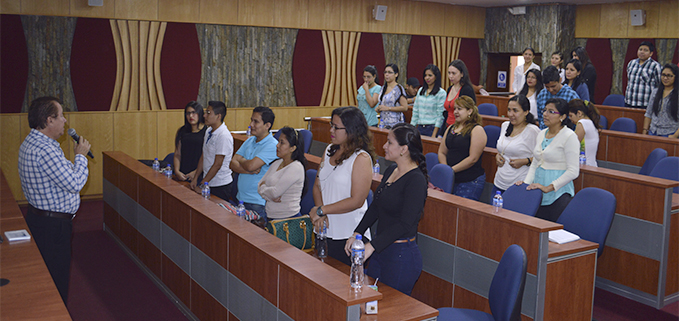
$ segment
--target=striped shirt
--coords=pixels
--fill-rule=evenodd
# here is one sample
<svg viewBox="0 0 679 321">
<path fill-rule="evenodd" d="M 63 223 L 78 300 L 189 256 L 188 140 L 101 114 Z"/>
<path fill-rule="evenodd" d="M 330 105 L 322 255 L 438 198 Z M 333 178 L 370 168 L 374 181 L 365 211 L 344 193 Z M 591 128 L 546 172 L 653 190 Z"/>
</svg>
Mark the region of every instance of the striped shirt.
<svg viewBox="0 0 679 321">
<path fill-rule="evenodd" d="M 411 124 L 415 126 L 420 125 L 430 125 L 434 123 L 435 127 L 441 128 L 443 121 L 444 104 L 447 94 L 441 87 L 435 95 L 427 94 L 423 95 L 419 94 L 427 90 L 426 86 L 423 86 L 416 95 L 412 113 Z"/>
<path fill-rule="evenodd" d="M 541 90 L 536 99 L 537 103 L 537 114 L 540 129 L 545 129 L 546 127 L 544 124 L 543 114 L 547 100 L 554 98 L 560 98 L 565 100 L 568 102 L 573 99 L 580 99 L 577 93 L 569 86 L 564 84 L 559 92 L 555 95 L 552 94 L 546 89 Z"/>
<path fill-rule="evenodd" d="M 625 102 L 627 105 L 639 108 L 645 108 L 650 102 L 651 91 L 660 83 L 661 65 L 650 57 L 643 64 L 639 64 L 639 58 L 630 61 L 627 66 L 627 73 L 628 81 L 625 93 Z"/>
<path fill-rule="evenodd" d="M 79 193 L 87 181 L 88 175 L 88 162 L 84 155 L 75 154 L 75 164 L 66 159 L 58 142 L 35 129 L 32 129 L 21 145 L 19 152 L 18 169 L 23 193 L 30 204 L 38 209 L 57 212 L 75 214 L 80 204 L 80 197 Z"/>
</svg>

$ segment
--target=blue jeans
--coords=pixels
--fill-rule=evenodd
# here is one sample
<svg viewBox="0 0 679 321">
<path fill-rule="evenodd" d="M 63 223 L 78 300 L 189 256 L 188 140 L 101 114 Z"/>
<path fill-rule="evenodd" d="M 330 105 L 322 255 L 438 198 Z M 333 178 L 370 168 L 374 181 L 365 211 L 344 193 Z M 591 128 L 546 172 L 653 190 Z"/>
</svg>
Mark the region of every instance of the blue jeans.
<svg viewBox="0 0 679 321">
<path fill-rule="evenodd" d="M 431 125 L 417 125 L 417 128 L 421 135 L 422 136 L 431 136 L 435 127 L 432 123 Z"/>
<path fill-rule="evenodd" d="M 453 185 L 453 194 L 461 197 L 478 201 L 479 200 L 485 185 L 486 175 L 485 173 L 471 181 L 462 183 L 458 183 Z"/>
<path fill-rule="evenodd" d="M 415 241 L 403 243 L 393 243 L 380 253 L 374 252 L 370 258 L 367 270 L 367 274 L 374 278 L 379 278 L 379 281 L 407 295 L 411 294 L 412 290 L 422 271 L 422 258 L 417 243 Z"/>
<path fill-rule="evenodd" d="M 265 207 L 266 206 L 257 204 L 249 203 L 244 202 L 244 205 L 247 210 L 251 210 L 257 212 L 261 218 L 267 219 L 267 215 L 265 209 Z"/>
</svg>

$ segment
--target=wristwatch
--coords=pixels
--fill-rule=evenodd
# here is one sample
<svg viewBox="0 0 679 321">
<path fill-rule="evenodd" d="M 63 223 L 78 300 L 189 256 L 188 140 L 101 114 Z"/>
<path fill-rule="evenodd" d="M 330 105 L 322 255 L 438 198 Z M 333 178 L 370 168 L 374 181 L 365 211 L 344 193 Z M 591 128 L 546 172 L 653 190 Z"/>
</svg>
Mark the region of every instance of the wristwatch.
<svg viewBox="0 0 679 321">
<path fill-rule="evenodd" d="M 320 217 L 322 217 L 326 215 L 324 214 L 321 206 L 320 205 L 317 209 L 316 214 Z"/>
</svg>

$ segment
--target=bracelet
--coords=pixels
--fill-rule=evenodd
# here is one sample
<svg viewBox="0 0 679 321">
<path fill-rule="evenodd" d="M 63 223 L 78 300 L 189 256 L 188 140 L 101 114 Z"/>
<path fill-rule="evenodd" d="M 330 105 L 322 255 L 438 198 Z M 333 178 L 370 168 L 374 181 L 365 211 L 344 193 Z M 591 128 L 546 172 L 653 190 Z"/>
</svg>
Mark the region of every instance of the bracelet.
<svg viewBox="0 0 679 321">
<path fill-rule="evenodd" d="M 526 166 L 531 166 L 532 162 L 530 158 L 527 158 L 528 162 Z"/>
</svg>

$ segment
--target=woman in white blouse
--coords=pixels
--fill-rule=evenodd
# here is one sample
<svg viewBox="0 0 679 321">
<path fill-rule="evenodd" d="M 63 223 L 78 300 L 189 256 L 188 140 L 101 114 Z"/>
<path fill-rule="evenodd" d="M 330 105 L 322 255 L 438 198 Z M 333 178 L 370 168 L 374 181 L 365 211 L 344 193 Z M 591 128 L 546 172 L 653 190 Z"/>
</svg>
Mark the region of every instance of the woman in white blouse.
<svg viewBox="0 0 679 321">
<path fill-rule="evenodd" d="M 293 217 L 301 215 L 300 210 L 300 203 L 302 195 L 306 187 L 305 170 L 306 160 L 304 155 L 303 140 L 298 132 L 292 128 L 286 126 L 280 129 L 281 133 L 277 146 L 277 155 L 279 158 L 272 163 L 258 185 L 258 192 L 266 201 L 265 209 L 267 219 L 272 220 Z"/>
<path fill-rule="evenodd" d="M 536 144 L 536 138 L 540 131 L 535 124 L 534 116 L 529 112 L 530 106 L 527 98 L 520 94 L 513 97 L 509 100 L 507 115 L 510 121 L 505 121 L 501 126 L 501 133 L 497 143 L 496 163 L 498 167 L 494 181 L 494 189 L 491 195 L 494 195 L 497 190 L 503 192 L 517 181 L 523 181 L 527 174 L 533 158 L 533 150 Z"/>
<path fill-rule="evenodd" d="M 598 110 L 593 103 L 579 99 L 573 99 L 568 103 L 569 109 L 569 117 L 572 123 L 576 124 L 574 132 L 575 132 L 580 142 L 580 152 L 585 152 L 586 161 L 586 165 L 597 167 L 596 156 L 599 143 L 599 122 L 600 116 Z"/>
<path fill-rule="evenodd" d="M 534 63 L 533 61 L 535 53 L 532 47 L 526 47 L 523 52 L 524 64 L 517 66 L 514 71 L 514 79 L 512 87 L 512 92 L 517 93 L 520 91 L 525 81 L 525 75 L 527 71 L 531 69 L 535 69 L 540 70 L 540 66 Z"/>
</svg>

